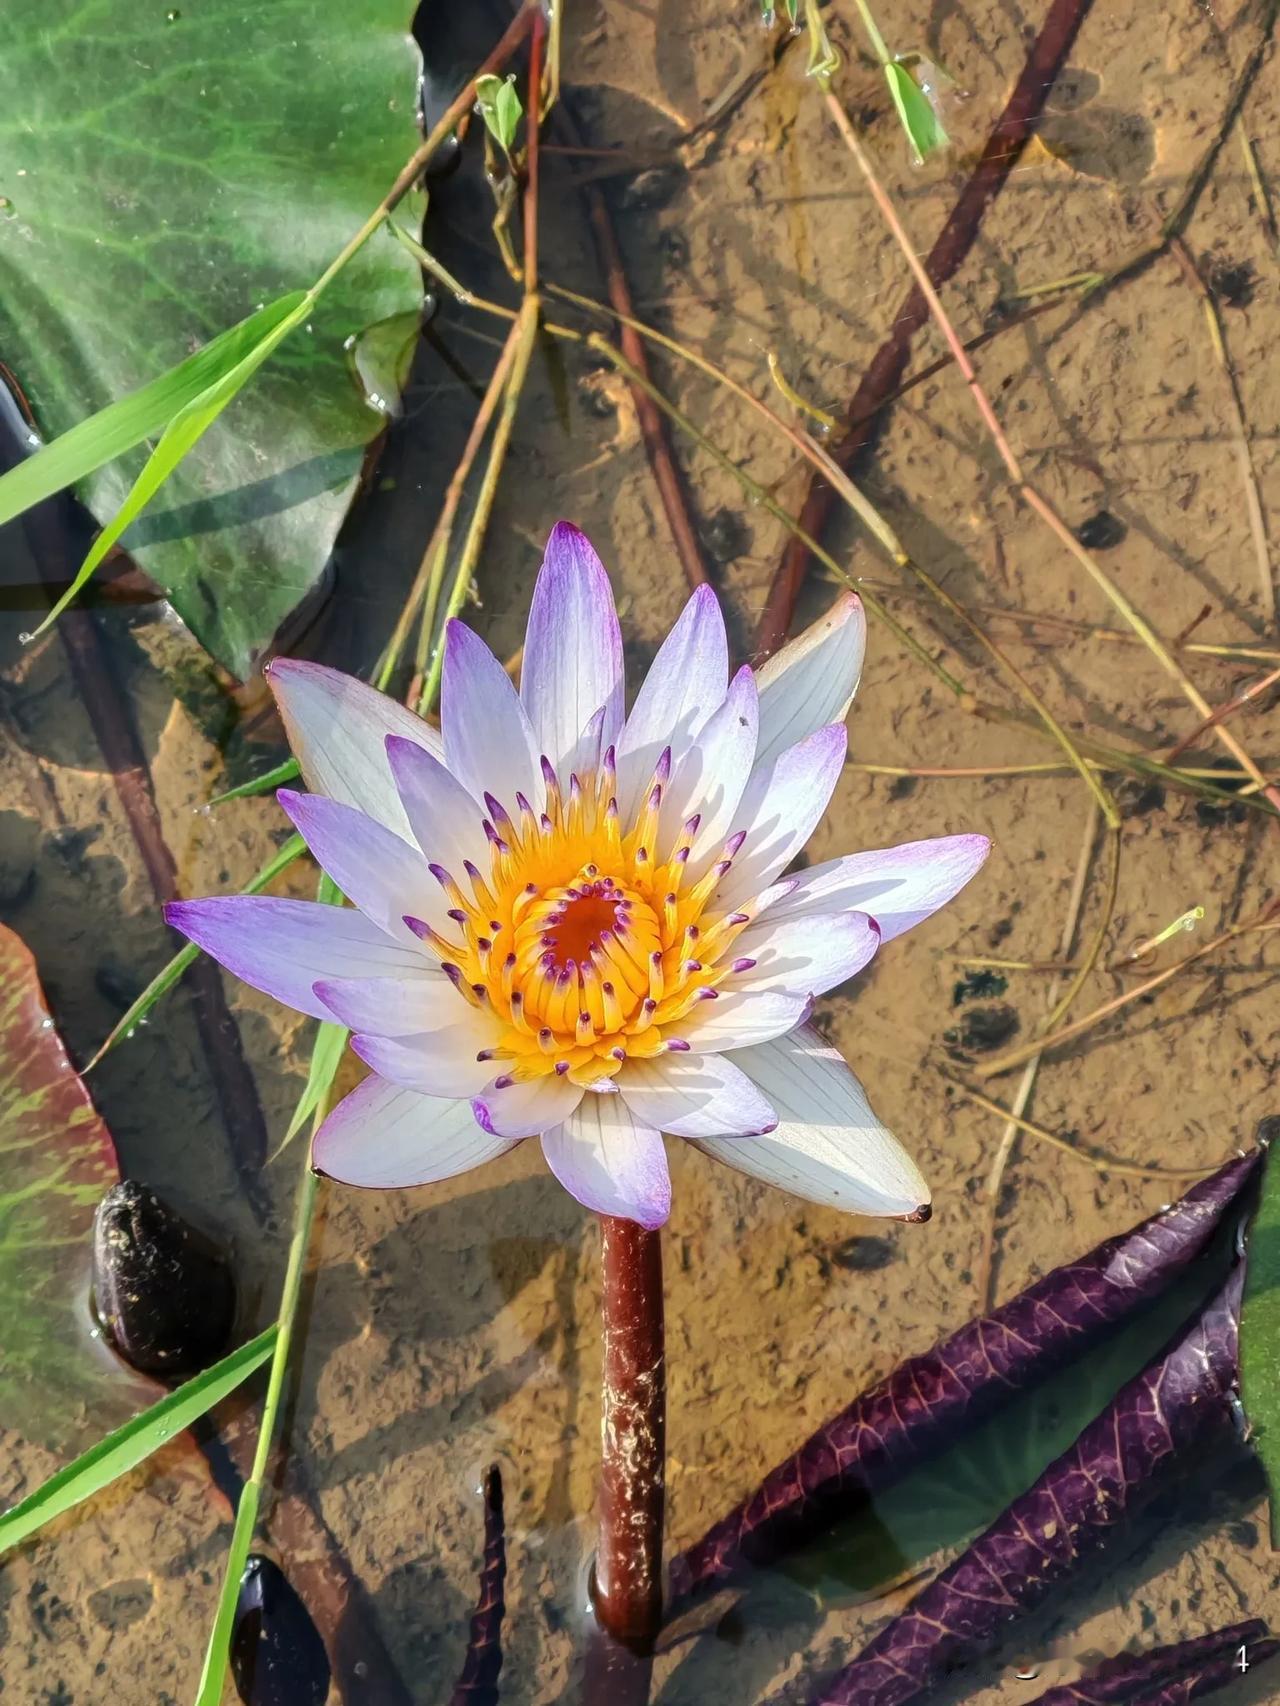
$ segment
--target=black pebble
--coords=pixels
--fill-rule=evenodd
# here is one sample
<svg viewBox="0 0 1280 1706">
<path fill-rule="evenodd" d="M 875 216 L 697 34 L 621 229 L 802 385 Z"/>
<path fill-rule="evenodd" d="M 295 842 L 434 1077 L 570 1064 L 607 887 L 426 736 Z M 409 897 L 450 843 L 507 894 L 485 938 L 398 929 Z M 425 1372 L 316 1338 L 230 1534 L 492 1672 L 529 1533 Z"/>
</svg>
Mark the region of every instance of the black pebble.
<svg viewBox="0 0 1280 1706">
<path fill-rule="evenodd" d="M 278 1566 L 268 1557 L 254 1554 L 248 1558 L 242 1579 L 231 1639 L 231 1667 L 236 1689 L 244 1706 L 324 1706 L 330 1687 L 330 1666 L 324 1644 L 306 1608 Z"/>
<path fill-rule="evenodd" d="M 984 968 L 967 972 L 964 977 L 953 985 L 952 1006 L 957 1007 L 969 1000 L 989 1000 L 1003 995 L 1008 987 L 1008 980 L 1004 975 L 993 970 Z"/>
<path fill-rule="evenodd" d="M 1216 297 L 1226 305 L 1235 308 L 1247 308 L 1253 301 L 1256 279 L 1254 268 L 1250 262 L 1233 263 L 1226 260 L 1220 260 L 1212 266 L 1209 276 L 1209 283 Z"/>
<path fill-rule="evenodd" d="M 93 1285 L 95 1310 L 108 1336 L 125 1360 L 140 1371 L 163 1375 L 184 1375 L 210 1365 L 225 1349 L 235 1321 L 235 1288 L 230 1266 L 217 1247 L 141 1183 L 128 1179 L 110 1188 L 96 1209 L 93 1238 Z"/>
<path fill-rule="evenodd" d="M 751 548 L 753 536 L 741 515 L 733 509 L 721 508 L 710 515 L 700 529 L 702 540 L 709 554 L 717 564 L 726 565 L 745 555 Z"/>
<path fill-rule="evenodd" d="M 1124 522 L 1106 509 L 1102 509 L 1082 522 L 1076 530 L 1076 537 L 1087 550 L 1095 551 L 1115 548 L 1126 538 L 1128 529 Z"/>
</svg>

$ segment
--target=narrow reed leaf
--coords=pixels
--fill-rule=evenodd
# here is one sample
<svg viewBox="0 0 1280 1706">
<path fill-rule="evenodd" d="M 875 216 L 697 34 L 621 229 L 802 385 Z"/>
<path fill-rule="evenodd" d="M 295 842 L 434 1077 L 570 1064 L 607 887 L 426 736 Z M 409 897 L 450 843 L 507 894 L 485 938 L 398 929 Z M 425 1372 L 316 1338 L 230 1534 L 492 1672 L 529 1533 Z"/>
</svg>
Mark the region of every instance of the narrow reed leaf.
<svg viewBox="0 0 1280 1706">
<path fill-rule="evenodd" d="M 346 1047 L 349 1031 L 339 1023 L 319 1023 L 309 1065 L 307 1082 L 284 1136 L 271 1158 L 275 1160 L 316 1113 L 322 1103 L 328 1103 L 337 1073 Z M 317 901 L 324 904 L 340 906 L 345 903 L 341 892 L 327 874 L 322 874 L 317 891 Z"/>
<path fill-rule="evenodd" d="M 85 476 L 159 432 L 243 362 L 306 298 L 301 290 L 279 298 L 216 337 L 167 372 L 77 424 L 0 477 L 0 525 Z"/>
<path fill-rule="evenodd" d="M 217 1404 L 269 1358 L 276 1343 L 277 1329 L 274 1325 L 118 1428 L 59 1471 L 0 1518 L 0 1553 L 17 1545 L 57 1517 L 92 1496 L 136 1466 Z"/>
<path fill-rule="evenodd" d="M 173 416 L 119 509 L 99 534 L 71 583 L 35 631 L 37 635 L 45 631 L 69 605 L 125 530 L 143 511 L 176 468 L 242 388 L 286 336 L 307 318 L 313 306 L 313 294 L 294 293 L 274 306 L 286 308 L 280 318 L 225 371 Z"/>
<path fill-rule="evenodd" d="M 271 792 L 296 780 L 300 774 L 300 767 L 297 759 L 291 757 L 265 773 L 212 798 L 208 803 L 211 808 L 238 799 L 254 797 Z"/>
</svg>

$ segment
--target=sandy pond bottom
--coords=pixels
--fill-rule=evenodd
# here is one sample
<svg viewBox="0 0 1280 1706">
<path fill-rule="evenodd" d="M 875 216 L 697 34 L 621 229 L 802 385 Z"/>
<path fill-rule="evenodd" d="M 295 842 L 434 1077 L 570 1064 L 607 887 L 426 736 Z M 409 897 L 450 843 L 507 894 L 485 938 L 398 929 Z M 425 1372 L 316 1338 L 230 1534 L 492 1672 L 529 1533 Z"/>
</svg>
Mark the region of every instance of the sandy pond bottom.
<svg viewBox="0 0 1280 1706">
<path fill-rule="evenodd" d="M 1053 958 L 1080 852 L 1086 796 L 1070 776 L 913 781 L 866 774 L 855 765 L 984 766 L 1053 756 L 1033 738 L 968 719 L 884 630 L 874 629 L 845 775 L 811 855 L 977 828 L 995 839 L 990 865 L 953 907 L 890 949 L 818 1014 L 932 1180 L 936 1209 L 927 1227 L 882 1227 L 795 1203 L 674 1145 L 675 1208 L 668 1231 L 671 1543 L 684 1544 L 857 1389 L 977 1311 L 998 1121 L 952 1094 L 943 1077 L 957 1029 L 997 999 L 953 1005 L 962 955 Z M 504 1702 L 572 1699 L 598 1450 L 598 1235 L 528 1148 L 477 1175 L 415 1194 L 326 1191 L 289 1450 L 366 1591 L 382 1638 L 416 1703 L 444 1700 L 459 1666 L 480 1553 L 479 1475 L 495 1459 L 507 1478 L 509 1573 Z M 1198 638 L 1266 643 L 1224 383 L 1208 351 L 1200 303 L 1167 257 L 1080 314 L 1069 301 L 990 344 L 981 366 L 1017 445 L 1074 525 L 1104 509 L 1122 524 L 1107 567 L 1170 635 L 1211 607 Z M 798 51 L 692 166 L 619 193 L 618 217 L 638 308 L 757 387 L 772 348 L 797 389 L 829 409 L 847 399 L 904 294 L 901 264 L 804 80 Z M 1259 25 L 1248 6 L 1185 7 L 1151 22 L 1121 0 L 1096 0 L 1049 106 L 1049 127 L 993 206 L 948 299 L 965 333 L 977 332 L 1001 293 L 1118 259 L 1154 234 L 1209 140 Z M 6 1706 L 191 1701 L 229 1532 L 229 1509 L 195 1449 L 180 1442 L 0 1571 L 0 1693 Z M 4 612 L 0 915 L 34 948 L 72 1053 L 84 1060 L 170 948 L 143 869 L 58 645 L 18 646 L 28 612 Z M 1276 1104 L 1280 1011 L 1265 952 L 1245 944 L 1042 1064 L 1031 1116 L 1110 1155 L 1164 1167 L 1209 1166 L 1236 1150 Z M 471 615 L 502 655 L 517 647 L 540 538 L 561 513 L 586 525 L 616 572 L 633 667 L 649 657 L 685 594 L 625 395 L 574 356 L 536 368 Z M 1257 1476 L 1231 1454 L 1196 1465 L 1185 1494 L 940 1699 L 1018 1706 L 1089 1659 L 1274 1611 L 1276 1575 Z M 960 385 L 942 373 L 898 404 L 865 481 L 909 546 L 966 605 L 1029 609 L 1088 625 L 1112 620 L 1102 598 L 1009 495 Z M 186 996 L 180 994 L 96 1075 L 95 1092 L 127 1167 L 236 1249 L 245 1330 L 269 1318 L 280 1279 L 297 1155 L 269 1167 L 270 1219 L 255 1217 L 240 1186 Z M 166 832 L 188 894 L 238 886 L 279 841 L 283 821 L 269 800 L 198 811 L 225 780 L 276 755 L 258 689 L 238 694 L 232 743 L 194 645 L 147 609 L 99 617 L 145 740 Z M 763 47 L 748 3 L 611 4 L 570 18 L 569 75 L 593 141 L 659 148 L 757 59 Z M 910 1591 L 867 1597 L 848 1561 L 829 1551 L 802 1570 L 761 1579 L 731 1614 L 660 1656 L 654 1696 L 664 1706 L 763 1699 L 848 1657 Z M 396 609 L 471 408 L 458 374 L 428 349 L 380 470 L 395 484 L 369 501 L 341 550 L 336 600 L 304 639 L 312 656 L 365 667 Z M 1216 929 L 1257 908 L 1274 884 L 1262 820 L 1131 787 L 1110 958 L 1196 903 Z M 913 173 L 873 75 L 854 60 L 845 87 L 919 245 L 931 241 L 1010 85 L 1040 11 L 976 4 L 908 8 L 895 23 L 903 43 L 928 43 L 971 96 L 955 113 L 956 157 Z M 1276 264 L 1232 135 L 1189 230 L 1192 250 L 1234 287 L 1220 299 L 1266 510 L 1279 515 Z M 995 1287 L 1002 1297 L 1178 1194 L 1168 1180 L 1121 1177 L 1024 1138 L 1013 1152 L 1001 1201 Z M 1056 709 L 1102 739 L 1166 753 L 1196 718 L 1142 650 L 1060 627 L 1035 647 L 1006 623 L 998 631 Z M 707 457 L 686 460 L 695 509 L 743 657 L 784 535 Z M 273 1137 L 283 1130 L 304 1073 L 310 1027 L 227 985 Z M 804 477 L 758 422 L 678 374 L 665 380 L 716 441 L 791 507 Z M 1005 703 L 988 663 L 908 596 L 863 542 L 835 529 L 836 556 L 894 592 L 893 607 L 960 674 Z M 552 163 L 547 194 L 546 272 L 589 291 L 600 287 L 562 161 Z M 485 206 L 465 176 L 440 193 L 438 243 L 451 262 L 486 287 Z M 1264 169 L 1279 169 L 1276 72 L 1266 66 L 1244 110 Z M 1011 972 L 995 1023 L 1025 1038 L 1045 1011 L 1044 975 Z M 460 365 L 484 371 L 490 328 L 449 306 L 435 330 Z M 0 1495 L 32 1485 L 55 1461 L 17 1438 L 5 1440 Z M 1211 701 L 1231 696 L 1249 671 L 1199 656 L 1193 669 Z M 1280 1673 L 1239 1682 L 1232 1706 L 1280 1699 Z M 987 1462 L 955 1496 L 990 1500 L 1008 1466 Z M 1274 722 L 1238 723 L 1259 758 L 1275 757 Z M 1100 970 L 1080 998 L 1083 1012 L 1127 986 Z M 1095 856 L 1081 926 L 1097 923 L 1104 880 Z M 436 51 L 446 76 L 471 48 L 445 40 Z M 801 614 L 831 596 L 811 584 Z"/>
</svg>

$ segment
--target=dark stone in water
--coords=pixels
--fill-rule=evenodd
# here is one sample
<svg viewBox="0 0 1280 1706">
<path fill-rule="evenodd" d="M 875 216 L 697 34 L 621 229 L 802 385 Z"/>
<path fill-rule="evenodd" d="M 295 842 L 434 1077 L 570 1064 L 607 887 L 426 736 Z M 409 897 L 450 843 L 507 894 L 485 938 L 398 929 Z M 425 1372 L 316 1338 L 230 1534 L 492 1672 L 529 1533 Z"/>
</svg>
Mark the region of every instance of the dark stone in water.
<svg viewBox="0 0 1280 1706">
<path fill-rule="evenodd" d="M 231 1668 L 237 1692 L 245 1706 L 324 1706 L 330 1688 L 330 1666 L 324 1644 L 305 1606 L 278 1566 L 270 1558 L 255 1554 L 248 1558 L 242 1579 L 231 1639 Z"/>
<path fill-rule="evenodd" d="M 186 1375 L 209 1365 L 223 1353 L 229 1339 L 235 1316 L 235 1284 L 229 1264 L 214 1244 L 138 1181 L 126 1180 L 112 1187 L 101 1200 L 95 1218 L 93 1244 L 93 1287 L 96 1312 L 111 1341 L 126 1361 L 142 1372 L 164 1375 Z"/>
<path fill-rule="evenodd" d="M 1082 522 L 1076 530 L 1076 537 L 1087 550 L 1094 551 L 1114 548 L 1124 541 L 1128 530 L 1125 523 L 1108 510 L 1102 509 Z"/>
<path fill-rule="evenodd" d="M 1000 1047 L 1014 1036 L 1019 1027 L 1019 1016 L 1014 1008 L 1004 1002 L 988 1006 L 967 1008 L 955 1033 L 948 1033 L 966 1053 L 985 1052 Z"/>
<path fill-rule="evenodd" d="M 891 1239 L 873 1235 L 856 1235 L 847 1239 L 833 1250 L 831 1259 L 838 1266 L 847 1271 L 860 1272 L 875 1272 L 887 1267 L 893 1260 L 896 1254 L 896 1247 Z"/>
</svg>

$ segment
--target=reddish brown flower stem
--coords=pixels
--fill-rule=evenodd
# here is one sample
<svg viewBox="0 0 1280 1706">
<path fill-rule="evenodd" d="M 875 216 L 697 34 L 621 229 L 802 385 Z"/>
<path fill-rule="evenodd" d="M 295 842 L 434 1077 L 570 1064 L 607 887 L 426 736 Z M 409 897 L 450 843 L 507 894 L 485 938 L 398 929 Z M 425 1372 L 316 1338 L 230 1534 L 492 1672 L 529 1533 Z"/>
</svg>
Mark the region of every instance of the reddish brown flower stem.
<svg viewBox="0 0 1280 1706">
<path fill-rule="evenodd" d="M 665 1362 L 661 1235 L 625 1219 L 602 1215 L 602 1461 L 599 1507 L 599 1538 L 592 1593 L 597 1617 L 607 1634 L 638 1648 L 650 1646 L 659 1629 L 662 1605 L 661 1572 L 665 1481 Z"/>
</svg>

